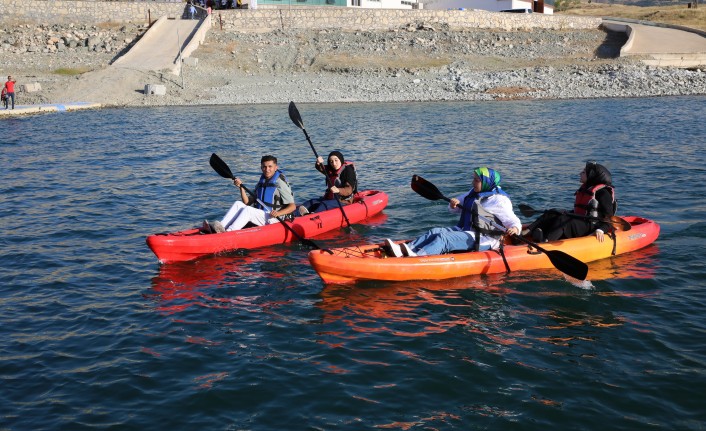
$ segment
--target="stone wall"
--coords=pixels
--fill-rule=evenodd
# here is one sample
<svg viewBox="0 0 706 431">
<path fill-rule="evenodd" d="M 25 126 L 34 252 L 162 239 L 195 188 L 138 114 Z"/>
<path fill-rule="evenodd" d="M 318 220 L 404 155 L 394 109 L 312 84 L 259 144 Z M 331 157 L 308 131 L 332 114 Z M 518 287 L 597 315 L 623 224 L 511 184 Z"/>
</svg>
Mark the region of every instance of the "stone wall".
<svg viewBox="0 0 706 431">
<path fill-rule="evenodd" d="M 523 29 L 594 29 L 600 27 L 601 18 L 557 15 L 502 13 L 476 10 L 411 10 L 332 8 L 294 8 L 243 10 L 215 10 L 213 22 L 214 26 L 222 25 L 224 30 L 248 32 L 257 31 L 270 31 L 278 29 L 337 29 L 357 31 L 374 30 L 382 30 L 405 27 L 410 25 L 447 26 L 452 29 L 472 28 L 479 29 L 499 29 L 509 31 Z"/>
<path fill-rule="evenodd" d="M 64 0 L 0 0 L 0 18 L 5 25 L 17 23 L 50 24 L 85 24 L 92 25 L 106 23 L 148 23 L 148 18 L 152 23 L 164 15 L 177 18 L 182 16 L 186 4 L 182 2 L 130 1 L 86 1 Z"/>
<path fill-rule="evenodd" d="M 472 28 L 499 29 L 509 31 L 521 29 L 595 29 L 601 24 L 600 18 L 557 15 L 499 13 L 475 10 L 419 10 L 361 9 L 330 7 L 290 7 L 278 9 L 236 10 L 214 10 L 213 26 L 231 31 L 260 32 L 282 29 L 338 29 L 355 31 L 362 30 L 383 30 L 413 25 L 447 26 L 453 29 Z M 148 19 L 155 21 L 164 15 L 174 18 L 182 17 L 185 6 L 184 2 L 129 1 L 0 0 L 0 16 L 5 23 L 82 24 L 117 23 L 147 23 Z"/>
</svg>

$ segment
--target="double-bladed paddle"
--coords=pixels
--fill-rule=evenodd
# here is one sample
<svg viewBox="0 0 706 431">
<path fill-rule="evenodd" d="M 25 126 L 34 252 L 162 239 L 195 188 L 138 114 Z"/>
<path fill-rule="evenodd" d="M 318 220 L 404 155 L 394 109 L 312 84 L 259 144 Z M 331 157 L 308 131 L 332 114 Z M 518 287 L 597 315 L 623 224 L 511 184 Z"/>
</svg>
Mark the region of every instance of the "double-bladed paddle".
<svg viewBox="0 0 706 431">
<path fill-rule="evenodd" d="M 598 221 L 610 224 L 616 227 L 618 227 L 623 231 L 629 231 L 631 228 L 631 224 L 626 220 L 617 216 L 603 217 L 596 217 L 571 213 L 569 212 L 562 212 L 558 210 L 551 209 L 547 210 L 537 210 L 526 204 L 520 204 L 519 207 L 520 211 L 524 216 L 529 217 L 533 216 L 538 213 L 552 212 L 561 213 L 573 218 L 578 218 Z"/>
<path fill-rule="evenodd" d="M 291 100 L 288 109 L 289 116 L 293 123 L 302 130 L 317 160 L 319 156 L 306 130 L 305 130 L 302 118 L 294 102 Z M 352 232 L 351 224 L 345 212 L 341 203 L 336 194 L 335 199 L 342 214 L 347 224 L 347 226 Z M 329 188 L 333 186 L 329 181 L 328 174 L 327 176 L 327 184 Z"/>
<path fill-rule="evenodd" d="M 588 272 L 588 266 L 583 262 L 564 252 L 557 250 L 547 250 L 532 241 L 526 239 L 520 235 L 514 234 L 513 236 L 519 240 L 531 246 L 541 252 L 547 255 L 547 256 L 556 269 L 576 279 L 585 280 Z M 413 175 L 411 185 L 412 189 L 424 198 L 431 200 L 444 200 L 450 203 L 450 199 L 442 194 L 436 186 L 418 175 Z M 488 220 L 497 228 L 507 232 L 506 228 Z"/>
<path fill-rule="evenodd" d="M 220 157 L 213 153 L 210 158 L 209 162 L 212 168 L 222 177 L 233 180 L 235 177 L 229 167 Z M 275 217 L 290 233 L 304 244 L 314 249 L 322 249 L 312 241 L 305 238 L 300 235 L 287 223 L 282 219 L 278 217 Z M 256 197 L 248 188 L 241 184 L 240 187 L 248 194 L 255 197 L 258 203 L 264 208 L 269 208 L 266 204 Z M 324 250 L 327 251 L 332 254 L 331 250 Z"/>
</svg>

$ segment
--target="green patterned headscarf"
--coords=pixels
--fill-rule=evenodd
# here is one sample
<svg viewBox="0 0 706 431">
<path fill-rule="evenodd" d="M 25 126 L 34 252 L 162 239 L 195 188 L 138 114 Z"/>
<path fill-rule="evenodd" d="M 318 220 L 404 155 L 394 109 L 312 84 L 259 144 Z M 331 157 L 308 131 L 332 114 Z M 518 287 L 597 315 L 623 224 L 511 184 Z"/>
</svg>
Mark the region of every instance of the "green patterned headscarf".
<svg viewBox="0 0 706 431">
<path fill-rule="evenodd" d="M 481 192 L 491 191 L 499 185 L 501 181 L 501 177 L 500 173 L 492 169 L 485 167 L 478 167 L 473 170 L 474 174 L 476 174 L 481 180 L 482 185 Z"/>
</svg>

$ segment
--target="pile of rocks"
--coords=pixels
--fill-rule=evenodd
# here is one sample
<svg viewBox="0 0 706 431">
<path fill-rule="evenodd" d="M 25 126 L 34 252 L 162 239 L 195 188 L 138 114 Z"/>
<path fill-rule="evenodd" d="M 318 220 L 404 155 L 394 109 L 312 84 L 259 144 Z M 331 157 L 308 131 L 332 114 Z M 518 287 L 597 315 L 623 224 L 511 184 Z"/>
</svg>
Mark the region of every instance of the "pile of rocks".
<svg viewBox="0 0 706 431">
<path fill-rule="evenodd" d="M 191 55 L 197 60 L 184 65 L 181 78 L 167 73 L 127 70 L 105 70 L 108 65 L 141 37 L 146 28 L 134 25 L 106 28 L 71 26 L 26 26 L 0 31 L 0 52 L 4 61 L 0 66 L 25 82 L 41 82 L 42 92 L 21 94 L 21 103 L 58 103 L 74 100 L 95 102 L 114 106 L 281 103 L 291 100 L 314 103 L 335 102 L 451 101 L 514 99 L 562 99 L 608 97 L 633 97 L 706 94 L 706 73 L 701 69 L 658 68 L 646 66 L 634 58 L 615 58 L 625 39 L 625 34 L 593 30 L 495 31 L 478 29 L 458 31 L 421 24 L 387 31 L 279 30 L 264 34 L 211 30 L 202 46 Z M 75 76 L 57 74 L 56 69 L 62 67 L 96 71 Z M 143 91 L 146 85 L 164 86 L 164 93 Z"/>
<path fill-rule="evenodd" d="M 35 25 L 26 24 L 0 30 L 0 53 L 28 56 L 35 54 L 60 54 L 68 50 L 81 50 L 83 54 L 87 51 L 102 54 L 114 54 L 131 46 L 145 31 L 145 27 L 132 24 L 113 28 L 70 24 L 66 25 Z"/>
</svg>

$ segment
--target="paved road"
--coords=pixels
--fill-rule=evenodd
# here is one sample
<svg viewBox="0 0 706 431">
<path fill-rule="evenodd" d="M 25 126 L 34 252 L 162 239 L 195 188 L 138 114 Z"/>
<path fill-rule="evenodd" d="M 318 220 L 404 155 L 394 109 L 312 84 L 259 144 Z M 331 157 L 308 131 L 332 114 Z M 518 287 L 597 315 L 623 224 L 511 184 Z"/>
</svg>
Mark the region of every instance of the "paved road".
<svg viewBox="0 0 706 431">
<path fill-rule="evenodd" d="M 615 31 L 627 31 L 628 26 L 631 30 L 631 37 L 621 51 L 621 56 L 643 56 L 645 63 L 653 65 L 690 67 L 702 65 L 706 65 L 706 35 L 677 29 L 608 19 L 604 19 L 604 25 Z"/>
<path fill-rule="evenodd" d="M 666 53 L 674 54 L 687 53 L 702 53 L 706 54 L 706 37 L 698 34 L 675 29 L 637 24 L 630 24 L 636 35 L 633 43 L 629 51 L 634 54 L 643 54 Z"/>
</svg>

